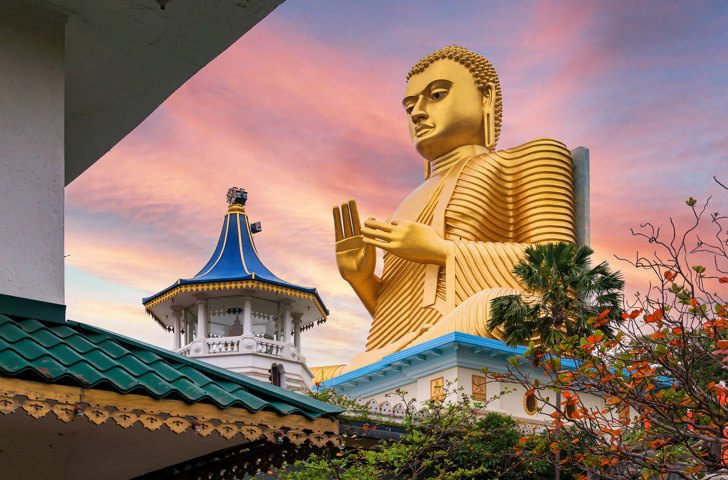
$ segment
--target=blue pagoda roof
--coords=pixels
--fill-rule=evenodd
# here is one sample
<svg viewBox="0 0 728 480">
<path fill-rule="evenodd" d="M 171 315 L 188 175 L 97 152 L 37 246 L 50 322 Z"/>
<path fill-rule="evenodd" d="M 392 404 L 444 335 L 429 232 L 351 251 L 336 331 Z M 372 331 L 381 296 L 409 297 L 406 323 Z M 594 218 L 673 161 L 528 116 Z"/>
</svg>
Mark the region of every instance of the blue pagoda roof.
<svg viewBox="0 0 728 480">
<path fill-rule="evenodd" d="M 181 285 L 189 285 L 252 280 L 312 295 L 326 315 L 329 313 L 315 288 L 307 288 L 286 282 L 275 275 L 264 265 L 259 256 L 252 237 L 250 222 L 243 206 L 239 204 L 234 204 L 229 207 L 228 212 L 225 216 L 217 245 L 210 259 L 202 269 L 194 276 L 188 279 L 181 279 L 167 288 L 153 295 L 142 300 L 145 305 Z"/>
</svg>

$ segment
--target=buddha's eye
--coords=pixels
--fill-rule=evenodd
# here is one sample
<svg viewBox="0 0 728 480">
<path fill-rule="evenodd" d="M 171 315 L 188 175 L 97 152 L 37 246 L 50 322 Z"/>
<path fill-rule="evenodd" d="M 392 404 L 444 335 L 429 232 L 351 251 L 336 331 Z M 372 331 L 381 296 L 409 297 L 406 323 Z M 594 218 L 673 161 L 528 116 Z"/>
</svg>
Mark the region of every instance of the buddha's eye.
<svg viewBox="0 0 728 480">
<path fill-rule="evenodd" d="M 412 111 L 413 111 L 414 105 L 407 105 L 406 107 L 405 105 L 405 110 L 408 115 L 411 115 Z"/>
<path fill-rule="evenodd" d="M 448 90 L 436 90 L 431 93 L 431 98 L 435 100 L 439 100 L 443 98 L 448 94 Z"/>
</svg>

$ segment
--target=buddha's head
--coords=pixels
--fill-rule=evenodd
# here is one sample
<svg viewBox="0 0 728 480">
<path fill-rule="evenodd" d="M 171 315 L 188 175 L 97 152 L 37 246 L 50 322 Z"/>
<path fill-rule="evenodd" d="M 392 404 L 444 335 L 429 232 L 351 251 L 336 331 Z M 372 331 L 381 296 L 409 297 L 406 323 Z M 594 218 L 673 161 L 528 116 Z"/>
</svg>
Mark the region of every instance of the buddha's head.
<svg viewBox="0 0 728 480">
<path fill-rule="evenodd" d="M 411 137 L 419 153 L 428 160 L 432 160 L 461 146 L 468 145 L 480 145 L 494 151 L 499 136 L 502 116 L 502 98 L 497 74 L 489 61 L 480 55 L 458 46 L 448 46 L 429 55 L 417 62 L 407 75 L 407 83 L 403 105 L 408 115 Z"/>
</svg>

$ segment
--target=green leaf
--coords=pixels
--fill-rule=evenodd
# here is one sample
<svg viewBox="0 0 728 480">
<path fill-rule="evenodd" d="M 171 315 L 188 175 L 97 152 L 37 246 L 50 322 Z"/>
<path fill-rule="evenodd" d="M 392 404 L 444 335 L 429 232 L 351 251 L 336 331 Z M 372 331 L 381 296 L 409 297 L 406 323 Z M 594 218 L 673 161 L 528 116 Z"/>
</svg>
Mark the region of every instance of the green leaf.
<svg viewBox="0 0 728 480">
<path fill-rule="evenodd" d="M 687 205 L 691 207 L 693 207 L 698 202 L 692 197 L 690 197 L 686 202 Z"/>
<path fill-rule="evenodd" d="M 518 360 L 517 359 L 515 356 L 511 356 L 513 357 L 508 358 L 508 363 L 515 367 L 517 367 Z"/>
<path fill-rule="evenodd" d="M 553 357 L 552 361 L 552 365 L 554 369 L 558 371 L 559 370 L 561 369 L 561 358 L 559 357 Z"/>
</svg>

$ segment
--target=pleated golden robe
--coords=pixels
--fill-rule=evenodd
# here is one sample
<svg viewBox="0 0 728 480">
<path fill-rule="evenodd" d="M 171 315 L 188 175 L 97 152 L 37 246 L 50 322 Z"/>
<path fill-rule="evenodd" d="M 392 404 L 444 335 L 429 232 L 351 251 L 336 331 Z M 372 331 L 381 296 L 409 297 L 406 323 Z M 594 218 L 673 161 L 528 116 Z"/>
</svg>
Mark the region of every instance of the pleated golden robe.
<svg viewBox="0 0 728 480">
<path fill-rule="evenodd" d="M 487 329 L 490 301 L 499 296 L 522 293 L 511 271 L 529 244 L 559 242 L 576 243 L 573 177 L 573 165 L 569 150 L 560 142 L 549 139 L 538 139 L 515 148 L 477 155 L 457 162 L 444 176 L 430 200 L 417 218 L 418 222 L 431 225 L 447 242 L 446 266 L 417 264 L 385 252 L 382 280 L 373 321 L 367 341 L 367 351 L 355 357 L 349 365 L 328 374 L 339 374 L 364 366 L 402 349 L 457 331 L 489 338 L 500 339 L 500 332 Z"/>
</svg>

